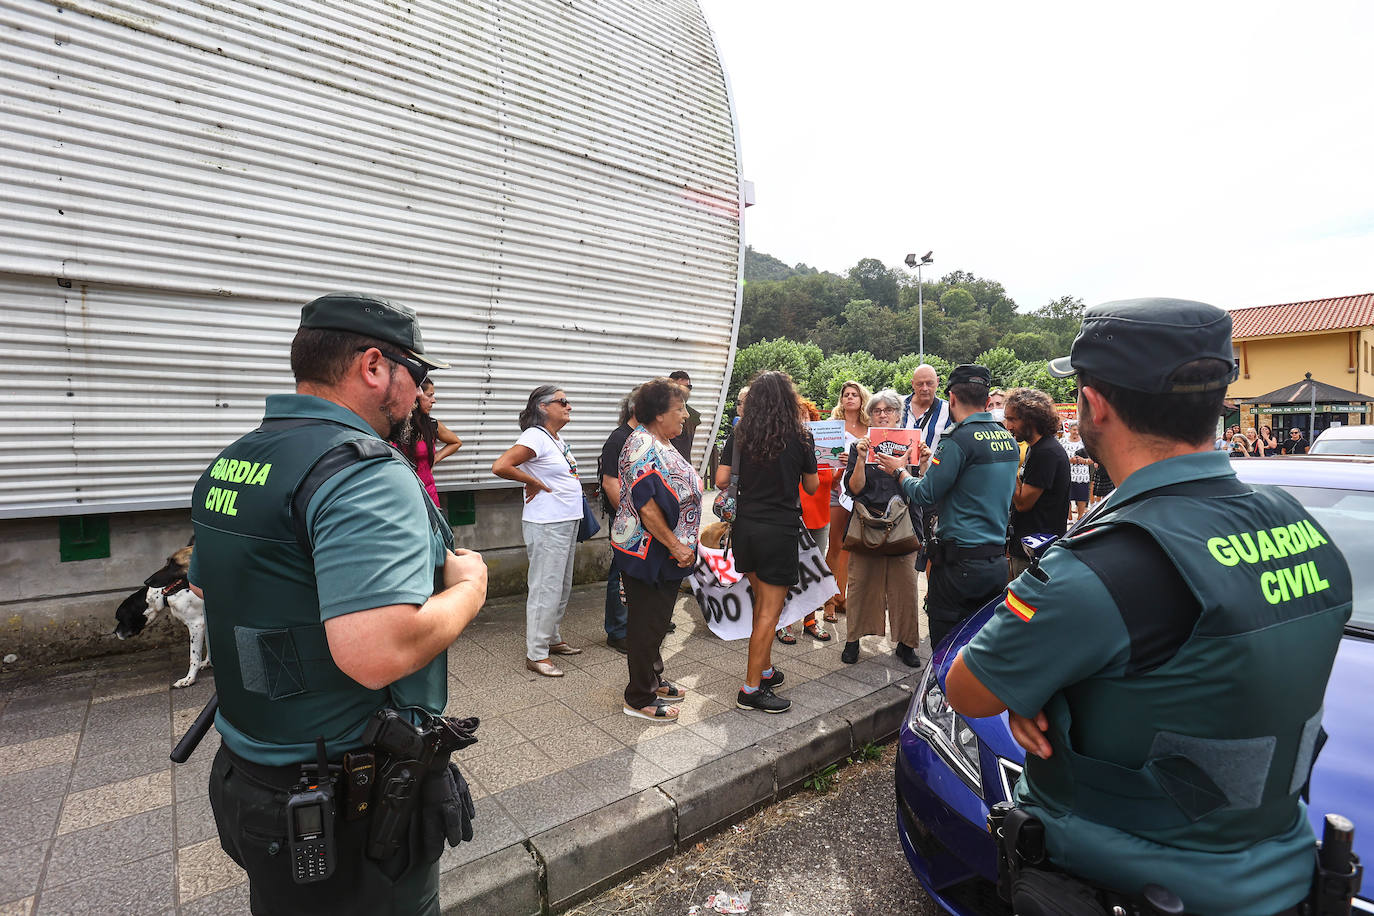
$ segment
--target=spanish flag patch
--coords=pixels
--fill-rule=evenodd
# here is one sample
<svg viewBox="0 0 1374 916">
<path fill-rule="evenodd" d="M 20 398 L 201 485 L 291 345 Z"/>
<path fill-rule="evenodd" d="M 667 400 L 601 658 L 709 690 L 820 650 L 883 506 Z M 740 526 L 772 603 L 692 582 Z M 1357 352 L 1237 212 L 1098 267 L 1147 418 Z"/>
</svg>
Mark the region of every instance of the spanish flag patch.
<svg viewBox="0 0 1374 916">
<path fill-rule="evenodd" d="M 1005 602 L 1007 606 L 1014 614 L 1024 621 L 1030 622 L 1036 612 L 1036 608 L 1028 604 L 1019 598 L 1012 592 L 1009 589 L 1006 594 Z"/>
</svg>

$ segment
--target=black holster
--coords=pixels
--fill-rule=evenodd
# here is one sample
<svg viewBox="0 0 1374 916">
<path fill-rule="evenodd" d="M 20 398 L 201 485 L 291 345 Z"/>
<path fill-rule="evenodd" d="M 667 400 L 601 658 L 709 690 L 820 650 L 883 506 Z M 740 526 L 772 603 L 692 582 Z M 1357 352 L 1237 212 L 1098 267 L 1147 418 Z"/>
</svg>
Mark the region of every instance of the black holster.
<svg viewBox="0 0 1374 916">
<path fill-rule="evenodd" d="M 988 814 L 988 827 L 998 847 L 998 894 L 1004 901 L 1010 903 L 1016 916 L 1106 916 L 1117 911 L 1137 916 L 1151 916 L 1183 913 L 1183 902 L 1170 891 L 1157 885 L 1147 885 L 1140 896 L 1121 895 L 1057 869 L 1048 862 L 1043 825 L 1035 817 L 1007 802 L 999 802 Z"/>
</svg>

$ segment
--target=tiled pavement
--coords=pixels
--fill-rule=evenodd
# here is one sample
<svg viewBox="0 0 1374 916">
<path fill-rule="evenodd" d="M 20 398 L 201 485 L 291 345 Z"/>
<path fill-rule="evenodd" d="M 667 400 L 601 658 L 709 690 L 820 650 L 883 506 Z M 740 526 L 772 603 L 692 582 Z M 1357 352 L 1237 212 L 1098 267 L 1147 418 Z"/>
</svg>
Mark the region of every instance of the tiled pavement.
<svg viewBox="0 0 1374 916">
<path fill-rule="evenodd" d="M 172 766 L 167 755 L 213 691 L 212 668 L 191 689 L 175 690 L 168 685 L 185 672 L 185 648 L 177 647 L 66 666 L 0 680 L 0 916 L 109 913 L 198 915 L 247 913 L 245 876 L 219 849 L 205 785 L 219 737 L 212 731 L 186 765 Z M 684 595 L 674 616 L 678 629 L 665 640 L 666 675 L 690 688 L 678 725 L 653 725 L 621 714 L 625 659 L 603 645 L 602 612 L 604 585 L 575 589 L 562 632 L 569 642 L 586 648 L 582 655 L 557 659 L 567 676 L 550 680 L 525 671 L 523 598 L 493 600 L 449 652 L 449 713 L 481 716 L 480 741 L 459 755 L 478 807 L 475 841 L 446 851 L 443 869 L 452 869 L 714 760 L 877 690 L 913 672 L 893 659 L 891 642 L 865 637 L 860 664 L 848 667 L 839 661 L 845 618 L 831 625 L 836 639 L 823 645 L 802 634 L 794 647 L 775 644 L 774 661 L 785 672 L 792 711 L 774 716 L 738 711 L 733 702 L 744 671 L 745 641 L 724 643 L 706 629 L 691 598 Z"/>
</svg>

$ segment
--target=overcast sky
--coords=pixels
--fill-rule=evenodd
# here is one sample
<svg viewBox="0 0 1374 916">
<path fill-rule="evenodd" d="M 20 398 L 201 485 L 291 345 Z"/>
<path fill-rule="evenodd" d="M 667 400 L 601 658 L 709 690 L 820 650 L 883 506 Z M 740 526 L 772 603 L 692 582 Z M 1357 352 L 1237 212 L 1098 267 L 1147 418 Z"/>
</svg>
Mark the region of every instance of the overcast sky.
<svg viewBox="0 0 1374 916">
<path fill-rule="evenodd" d="M 1001 282 L 1023 309 L 1067 294 L 1094 301 L 1166 294 L 1234 307 L 1374 292 L 1374 2 L 1363 0 L 1115 3 L 888 0 L 701 0 L 732 83 L 742 143 L 744 177 L 756 183 L 757 203 L 745 216 L 748 243 L 785 261 L 842 272 L 864 256 L 898 267 L 906 253 L 934 250 L 933 278 L 958 268 Z"/>
</svg>

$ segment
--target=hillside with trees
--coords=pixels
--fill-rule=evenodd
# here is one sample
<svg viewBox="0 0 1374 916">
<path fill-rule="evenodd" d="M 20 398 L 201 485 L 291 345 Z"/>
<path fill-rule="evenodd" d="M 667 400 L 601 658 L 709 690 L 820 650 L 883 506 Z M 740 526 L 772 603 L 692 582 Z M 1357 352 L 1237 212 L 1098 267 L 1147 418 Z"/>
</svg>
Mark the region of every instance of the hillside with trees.
<svg viewBox="0 0 1374 916">
<path fill-rule="evenodd" d="M 728 396 L 731 411 L 739 388 L 755 373 L 772 368 L 789 372 L 805 396 L 827 409 L 834 404 L 842 382 L 853 377 L 874 391 L 888 386 L 909 394 L 911 372 L 919 362 L 920 321 L 915 274 L 871 258 L 862 259 L 843 276 L 802 265 L 791 266 L 770 255 L 748 248 L 737 353 Z M 975 361 L 990 367 L 996 385 L 1038 387 L 1060 401 L 1073 398 L 1073 381 L 1053 379 L 1044 368 L 1046 359 L 1067 354 L 1080 325 L 1083 301 L 1067 295 L 1028 311 L 1021 311 L 999 282 L 956 270 L 936 280 L 925 279 L 920 289 L 924 302 L 925 358 L 945 379 L 951 366 Z"/>
</svg>

